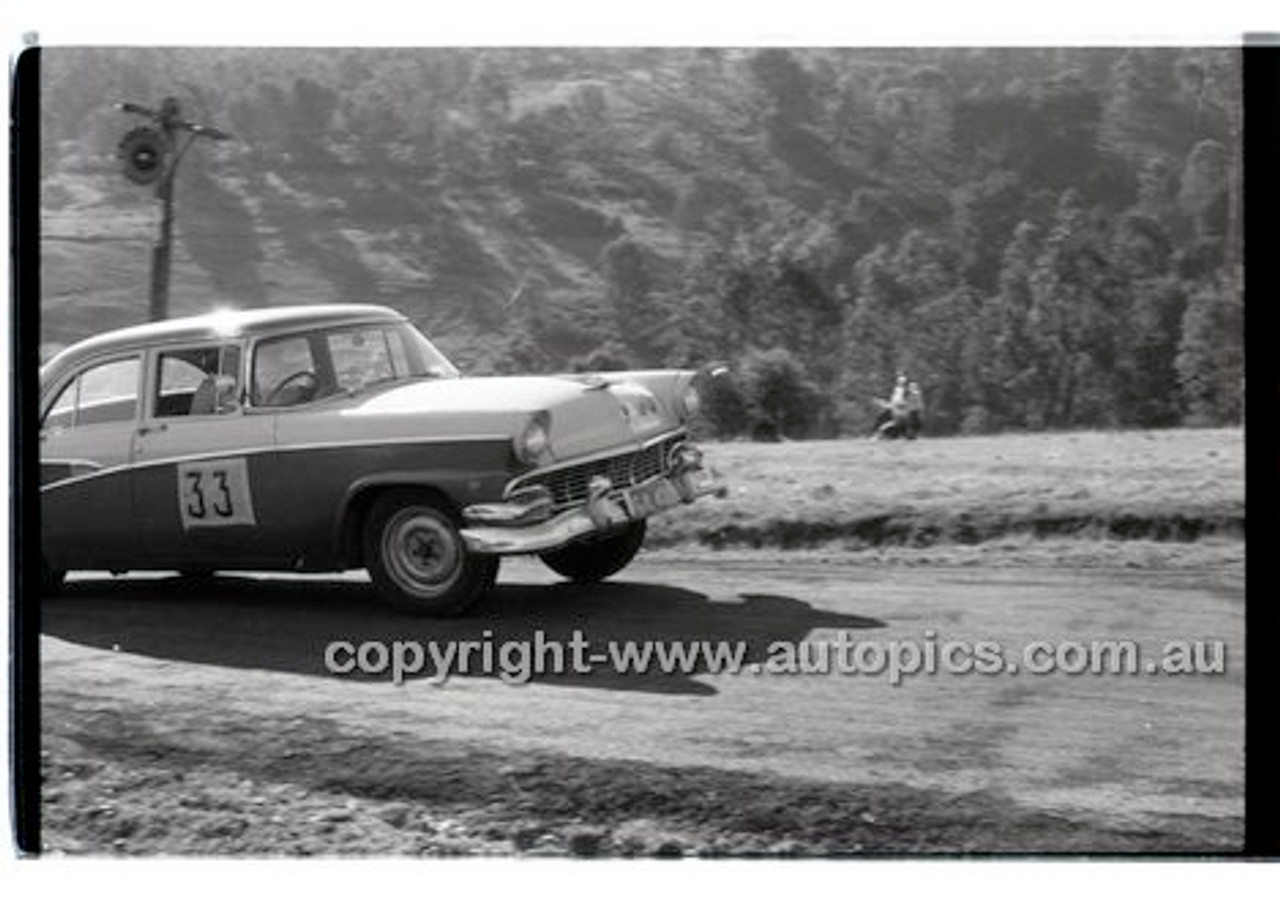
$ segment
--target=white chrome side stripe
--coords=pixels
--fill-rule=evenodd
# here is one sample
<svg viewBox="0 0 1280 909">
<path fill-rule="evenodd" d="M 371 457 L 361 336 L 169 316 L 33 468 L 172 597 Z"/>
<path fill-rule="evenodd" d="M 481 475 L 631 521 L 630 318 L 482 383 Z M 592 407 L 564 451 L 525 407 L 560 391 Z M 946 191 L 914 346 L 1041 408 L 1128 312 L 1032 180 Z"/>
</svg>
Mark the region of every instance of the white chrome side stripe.
<svg viewBox="0 0 1280 909">
<path fill-rule="evenodd" d="M 190 461 L 239 457 L 286 452 L 324 450 L 363 447 L 391 447 L 409 445 L 479 442 L 506 442 L 510 438 L 505 435 L 477 435 L 475 436 L 437 437 L 410 439 L 369 440 L 319 443 L 297 443 L 285 445 L 266 445 L 230 450 L 222 449 L 129 463 L 101 469 L 93 473 L 78 477 L 73 477 L 42 485 L 40 492 L 132 470 L 178 464 Z M 58 460 L 45 460 L 42 464 L 66 463 Z"/>
</svg>

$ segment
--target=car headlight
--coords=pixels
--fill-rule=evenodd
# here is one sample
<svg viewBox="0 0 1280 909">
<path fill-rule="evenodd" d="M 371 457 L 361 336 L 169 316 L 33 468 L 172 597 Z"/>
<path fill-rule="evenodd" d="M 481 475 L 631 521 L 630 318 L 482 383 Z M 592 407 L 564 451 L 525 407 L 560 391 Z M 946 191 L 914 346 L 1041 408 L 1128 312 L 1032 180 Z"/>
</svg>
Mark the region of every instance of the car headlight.
<svg viewBox="0 0 1280 909">
<path fill-rule="evenodd" d="M 696 387 L 690 382 L 682 391 L 680 397 L 680 401 L 683 418 L 687 420 L 696 416 L 700 412 L 701 404 L 701 397 Z"/>
<path fill-rule="evenodd" d="M 521 461 L 530 465 L 537 465 L 550 457 L 549 415 L 544 412 L 537 414 L 513 440 L 513 446 L 516 457 Z"/>
</svg>

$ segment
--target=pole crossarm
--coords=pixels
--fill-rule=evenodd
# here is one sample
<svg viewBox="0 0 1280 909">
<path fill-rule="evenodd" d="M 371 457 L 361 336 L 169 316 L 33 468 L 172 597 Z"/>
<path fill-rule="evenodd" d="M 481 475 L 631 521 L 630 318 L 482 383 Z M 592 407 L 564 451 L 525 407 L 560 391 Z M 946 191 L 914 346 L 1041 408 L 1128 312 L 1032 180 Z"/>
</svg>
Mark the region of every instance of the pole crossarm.
<svg viewBox="0 0 1280 909">
<path fill-rule="evenodd" d="M 182 119 L 167 113 L 163 110 L 157 110 L 131 102 L 119 102 L 112 106 L 123 112 L 146 117 L 154 121 L 163 128 L 187 131 L 197 136 L 217 141 L 223 141 L 235 138 L 233 134 L 218 128 Z"/>
</svg>

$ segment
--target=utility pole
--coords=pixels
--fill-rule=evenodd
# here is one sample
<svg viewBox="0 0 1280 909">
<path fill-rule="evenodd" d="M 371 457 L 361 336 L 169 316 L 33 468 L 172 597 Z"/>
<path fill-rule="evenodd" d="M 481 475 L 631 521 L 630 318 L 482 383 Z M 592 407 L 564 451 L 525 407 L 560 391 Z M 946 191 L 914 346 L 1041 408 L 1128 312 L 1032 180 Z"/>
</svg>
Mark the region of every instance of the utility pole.
<svg viewBox="0 0 1280 909">
<path fill-rule="evenodd" d="M 126 178 L 141 185 L 156 184 L 156 195 L 160 205 L 159 233 L 153 249 L 149 305 L 149 321 L 158 321 L 168 318 L 169 285 L 174 214 L 174 189 L 178 165 L 195 140 L 202 137 L 217 141 L 233 138 L 228 132 L 182 119 L 180 105 L 176 98 L 167 97 L 157 111 L 128 101 L 115 105 L 122 112 L 147 117 L 153 125 L 136 127 L 125 134 L 118 149 Z"/>
</svg>

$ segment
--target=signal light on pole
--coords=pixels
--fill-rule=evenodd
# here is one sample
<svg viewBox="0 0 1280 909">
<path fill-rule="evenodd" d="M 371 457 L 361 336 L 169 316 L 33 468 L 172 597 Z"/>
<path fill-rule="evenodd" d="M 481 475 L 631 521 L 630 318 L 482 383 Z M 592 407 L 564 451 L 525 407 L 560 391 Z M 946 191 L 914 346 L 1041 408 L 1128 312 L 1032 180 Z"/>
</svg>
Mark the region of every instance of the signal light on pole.
<svg viewBox="0 0 1280 909">
<path fill-rule="evenodd" d="M 166 143 L 159 131 L 151 127 L 139 126 L 127 132 L 118 145 L 117 154 L 121 161 L 124 176 L 132 182 L 141 185 L 150 185 L 156 182 L 163 174 L 166 164 Z"/>
<path fill-rule="evenodd" d="M 177 169 L 183 157 L 198 137 L 218 141 L 232 139 L 230 134 L 214 127 L 198 124 L 182 119 L 180 104 L 176 98 L 166 97 L 158 111 L 132 102 L 122 102 L 114 106 L 122 112 L 148 118 L 152 124 L 135 127 L 125 134 L 117 148 L 125 177 L 136 184 L 145 185 L 156 184 L 156 194 L 161 210 L 159 235 L 153 248 L 149 313 L 151 321 L 167 319 L 174 210 L 174 186 Z M 177 133 L 187 133 L 186 142 L 176 140 Z"/>
</svg>

